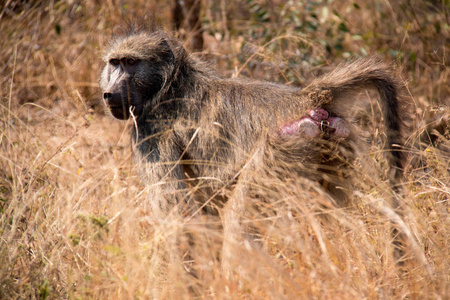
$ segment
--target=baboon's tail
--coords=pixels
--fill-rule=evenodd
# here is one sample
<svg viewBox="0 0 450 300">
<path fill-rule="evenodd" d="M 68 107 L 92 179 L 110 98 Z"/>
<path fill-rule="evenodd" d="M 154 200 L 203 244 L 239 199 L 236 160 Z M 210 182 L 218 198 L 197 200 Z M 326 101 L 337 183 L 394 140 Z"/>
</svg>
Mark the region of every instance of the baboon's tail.
<svg viewBox="0 0 450 300">
<path fill-rule="evenodd" d="M 390 152 L 390 165 L 392 166 L 393 172 L 391 179 L 395 190 L 398 190 L 398 186 L 394 186 L 403 175 L 403 154 L 402 150 L 403 140 L 401 132 L 401 126 L 402 122 L 399 115 L 398 86 L 396 80 L 392 77 L 390 68 L 378 59 L 371 58 L 369 59 L 360 59 L 338 67 L 333 71 L 313 81 L 305 90 L 305 92 L 322 91 L 327 91 L 331 92 L 331 102 L 327 105 L 334 106 L 338 106 L 340 101 L 340 97 L 348 96 L 350 91 L 372 88 L 376 89 L 380 93 L 383 110 L 383 116 L 387 137 L 386 150 Z M 353 99 L 342 99 L 348 102 Z M 357 101 L 356 97 L 353 101 Z"/>
</svg>

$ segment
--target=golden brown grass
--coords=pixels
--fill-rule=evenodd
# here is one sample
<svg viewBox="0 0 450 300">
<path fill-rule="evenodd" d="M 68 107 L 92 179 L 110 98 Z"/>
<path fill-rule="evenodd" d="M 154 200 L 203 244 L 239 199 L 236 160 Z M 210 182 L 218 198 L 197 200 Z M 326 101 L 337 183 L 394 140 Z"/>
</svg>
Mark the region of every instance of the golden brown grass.
<svg viewBox="0 0 450 300">
<path fill-rule="evenodd" d="M 257 1 L 240 1 L 227 21 L 222 6 L 214 1 L 205 1 L 206 49 L 224 72 L 239 70 L 245 75 L 297 84 L 316 73 L 315 66 L 324 62 L 336 63 L 348 56 L 381 51 L 387 60 L 395 60 L 408 84 L 409 99 L 415 106 L 413 122 L 415 134 L 410 136 L 414 161 L 409 165 L 405 185 L 403 225 L 410 229 L 418 247 L 407 252 L 407 259 L 400 272 L 392 259 L 391 226 L 393 216 L 383 201 L 383 188 L 373 186 L 355 193 L 355 206 L 347 209 L 335 209 L 319 190 L 299 190 L 294 180 L 273 180 L 264 184 L 272 201 L 265 204 L 249 197 L 249 213 L 242 222 L 254 228 L 260 248 L 241 243 L 233 244 L 238 271 L 229 279 L 223 274 L 219 258 L 223 237 L 216 218 L 160 220 L 152 217 L 145 187 L 139 180 L 131 157 L 132 153 L 127 124 L 107 118 L 98 105 L 99 93 L 97 79 L 101 67 L 100 54 L 115 26 L 131 16 L 141 17 L 149 10 L 162 26 L 169 28 L 169 8 L 165 1 L 137 1 L 125 5 L 120 1 L 35 1 L 33 5 L 18 1 L 8 1 L 0 6 L 1 57 L 0 142 L 0 299 L 42 298 L 59 299 L 175 299 L 179 298 L 272 299 L 379 299 L 444 299 L 450 296 L 450 254 L 449 105 L 450 101 L 448 56 L 449 30 L 449 8 L 445 1 L 382 1 L 376 5 L 360 1 L 333 1 L 329 6 L 308 4 L 318 17 L 296 5 L 285 11 L 278 0 L 269 8 Z M 253 17 L 265 9 L 273 18 Z M 184 239 L 186 231 L 196 240 L 193 245 Z M 196 269 L 199 279 L 186 273 L 189 268 Z M 194 263 L 185 261 L 188 248 Z M 247 6 L 253 8 L 254 15 L 248 17 Z M 320 26 L 305 26 L 317 21 Z M 301 28 L 294 16 L 303 21 Z"/>
</svg>

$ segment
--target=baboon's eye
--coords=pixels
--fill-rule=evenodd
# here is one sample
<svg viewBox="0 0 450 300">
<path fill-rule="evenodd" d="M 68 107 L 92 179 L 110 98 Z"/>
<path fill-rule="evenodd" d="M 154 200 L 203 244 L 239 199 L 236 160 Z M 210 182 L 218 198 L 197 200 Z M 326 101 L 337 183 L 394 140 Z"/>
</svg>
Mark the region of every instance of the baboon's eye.
<svg viewBox="0 0 450 300">
<path fill-rule="evenodd" d="M 112 65 L 116 66 L 120 64 L 120 60 L 118 59 L 111 59 L 110 62 Z"/>
<path fill-rule="evenodd" d="M 136 60 L 130 58 L 128 59 L 127 60 L 127 64 L 130 65 L 135 65 L 136 64 Z"/>
</svg>

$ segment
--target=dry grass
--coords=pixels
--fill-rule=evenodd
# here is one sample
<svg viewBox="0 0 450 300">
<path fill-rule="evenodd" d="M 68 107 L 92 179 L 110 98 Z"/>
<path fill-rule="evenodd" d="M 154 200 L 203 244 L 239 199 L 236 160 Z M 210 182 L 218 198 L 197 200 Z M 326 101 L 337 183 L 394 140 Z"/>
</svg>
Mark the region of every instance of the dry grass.
<svg viewBox="0 0 450 300">
<path fill-rule="evenodd" d="M 261 248 L 234 243 L 235 262 L 241 266 L 233 278 L 225 278 L 219 260 L 223 237 L 216 218 L 179 219 L 155 219 L 149 212 L 149 202 L 132 160 L 128 124 L 110 119 L 100 111 L 97 79 L 101 66 L 99 56 L 114 28 L 130 16 L 143 17 L 145 12 L 152 12 L 157 22 L 169 28 L 169 5 L 162 1 L 136 1 L 125 5 L 120 1 L 33 1 L 8 1 L 0 7 L 1 56 L 0 141 L 0 299 L 42 298 L 101 299 L 175 299 L 179 298 L 274 299 L 379 299 L 447 299 L 450 294 L 450 253 L 449 106 L 450 102 L 448 53 L 449 35 L 449 7 L 446 1 L 381 1 L 376 5 L 360 1 L 334 1 L 328 6 L 308 4 L 319 16 L 315 20 L 307 9 L 282 10 L 278 0 L 269 8 L 257 1 L 242 1 L 226 21 L 219 1 L 209 0 L 204 8 L 207 50 L 224 72 L 239 70 L 245 75 L 298 84 L 317 72 L 315 67 L 325 62 L 336 63 L 351 54 L 356 56 L 381 51 L 387 60 L 395 60 L 408 84 L 409 99 L 414 103 L 414 133 L 411 137 L 413 160 L 409 166 L 405 183 L 404 226 L 410 229 L 417 248 L 410 245 L 403 271 L 399 271 L 392 258 L 390 222 L 397 216 L 383 203 L 383 188 L 375 181 L 355 193 L 354 208 L 335 209 L 320 191 L 300 188 L 294 179 L 265 181 L 263 190 L 273 202 L 264 203 L 248 198 L 249 208 L 244 223 L 255 229 Z M 268 11 L 273 18 L 248 18 L 247 7 Z M 183 239 L 187 231 L 195 241 L 194 245 Z M 304 24 L 318 21 L 320 25 L 313 30 Z M 190 268 L 195 269 L 199 280 L 185 272 Z M 194 263 L 185 262 L 188 248 Z M 298 16 L 303 25 L 299 27 L 292 16 Z"/>
</svg>

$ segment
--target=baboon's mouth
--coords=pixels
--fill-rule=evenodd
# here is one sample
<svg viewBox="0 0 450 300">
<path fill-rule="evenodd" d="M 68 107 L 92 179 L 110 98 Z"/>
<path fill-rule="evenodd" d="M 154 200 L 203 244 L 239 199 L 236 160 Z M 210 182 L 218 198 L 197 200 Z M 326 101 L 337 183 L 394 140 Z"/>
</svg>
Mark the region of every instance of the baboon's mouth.
<svg viewBox="0 0 450 300">
<path fill-rule="evenodd" d="M 115 105 L 113 106 L 109 106 L 109 109 L 111 113 L 115 118 L 119 119 L 124 120 L 129 118 L 129 114 L 127 109 L 120 105 Z"/>
</svg>

